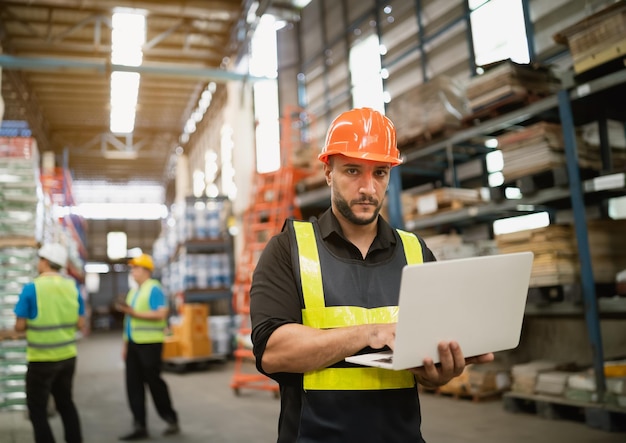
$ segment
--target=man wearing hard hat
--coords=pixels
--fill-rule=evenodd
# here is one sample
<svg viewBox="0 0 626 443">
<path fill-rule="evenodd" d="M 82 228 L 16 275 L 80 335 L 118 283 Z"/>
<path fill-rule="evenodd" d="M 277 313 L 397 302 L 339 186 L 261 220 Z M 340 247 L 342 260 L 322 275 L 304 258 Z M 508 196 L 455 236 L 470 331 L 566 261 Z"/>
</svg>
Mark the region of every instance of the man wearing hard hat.
<svg viewBox="0 0 626 443">
<path fill-rule="evenodd" d="M 128 292 L 125 302 L 116 304 L 117 309 L 125 314 L 124 325 L 124 352 L 126 367 L 126 385 L 128 402 L 133 416 L 133 429 L 118 439 L 127 441 L 144 439 L 148 437 L 145 400 L 145 385 L 148 385 L 158 414 L 168 424 L 163 435 L 170 435 L 179 433 L 178 416 L 173 408 L 168 388 L 161 375 L 162 362 L 161 357 L 168 312 L 165 296 L 158 281 L 152 278 L 154 267 L 152 257 L 146 253 L 129 260 L 131 276 L 138 286 Z"/>
<path fill-rule="evenodd" d="M 50 393 L 54 399 L 56 408 L 62 419 L 66 442 L 71 443 L 83 442 L 78 412 L 73 401 L 72 389 L 77 357 L 76 332 L 84 326 L 84 304 L 76 282 L 60 273 L 67 263 L 68 255 L 65 246 L 57 243 L 46 243 L 38 251 L 39 260 L 37 268 L 39 274 L 32 283 L 24 285 L 14 310 L 16 317 L 15 331 L 26 331 L 28 368 L 26 378 L 27 405 L 36 443 L 47 443 L 55 441 L 48 420 L 47 409 Z"/>
<path fill-rule="evenodd" d="M 391 169 L 401 163 L 393 123 L 380 112 L 366 107 L 341 113 L 331 124 L 319 159 L 323 162 L 326 181 L 331 189 L 331 207 L 318 218 L 310 221 L 287 221 L 282 232 L 269 241 L 256 266 L 250 294 L 253 345 L 258 370 L 279 382 L 281 397 L 278 443 L 299 441 L 326 443 L 362 442 L 423 442 L 417 383 L 432 387 L 442 385 L 461 374 L 466 364 L 492 361 L 493 354 L 465 359 L 457 342 L 441 342 L 438 348 L 441 364 L 435 365 L 432 359 L 425 359 L 422 367 L 399 371 L 350 365 L 343 359 L 367 348 L 379 349 L 388 346 L 393 348 L 401 271 L 405 265 L 435 260 L 434 256 L 422 239 L 412 233 L 394 229 L 379 215 L 389 182 Z"/>
</svg>

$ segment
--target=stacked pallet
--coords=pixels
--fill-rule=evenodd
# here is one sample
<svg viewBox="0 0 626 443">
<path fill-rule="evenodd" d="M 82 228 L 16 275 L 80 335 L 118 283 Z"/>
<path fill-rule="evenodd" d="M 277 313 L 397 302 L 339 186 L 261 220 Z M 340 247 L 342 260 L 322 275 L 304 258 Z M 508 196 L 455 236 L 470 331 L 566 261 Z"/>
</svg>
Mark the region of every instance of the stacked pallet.
<svg viewBox="0 0 626 443">
<path fill-rule="evenodd" d="M 486 71 L 481 75 L 473 77 L 469 82 L 466 88 L 466 93 L 471 111 L 474 113 L 497 108 L 504 104 L 511 104 L 516 103 L 521 106 L 525 104 L 533 97 L 540 97 L 549 95 L 557 91 L 558 82 L 552 73 L 548 68 L 516 63 L 506 60 L 483 67 Z"/>
<path fill-rule="evenodd" d="M 620 271 L 626 269 L 626 230 L 626 220 L 591 220 L 587 223 L 588 231 L 588 235 L 594 278 L 597 283 L 612 283 L 616 281 L 616 277 Z"/>
<path fill-rule="evenodd" d="M 498 137 L 498 148 L 502 151 L 503 159 L 503 173 L 506 183 L 523 177 L 548 171 L 566 164 L 566 159 L 562 129 L 561 125 L 547 122 L 540 122 L 533 125 L 517 130 L 510 131 Z M 599 149 L 583 142 L 580 136 L 578 142 L 578 162 L 581 167 L 597 170 L 601 169 L 601 161 Z"/>
<path fill-rule="evenodd" d="M 448 394 L 457 398 L 468 397 L 475 401 L 478 401 L 485 398 L 493 398 L 510 389 L 511 384 L 510 369 L 496 363 L 490 363 L 482 365 L 467 365 L 460 376 L 454 378 L 444 385 L 439 387 L 437 392 L 443 394 Z"/>
<path fill-rule="evenodd" d="M 209 313 L 209 308 L 207 304 L 197 303 L 182 304 L 181 315 L 182 323 L 173 325 L 172 326 L 173 335 L 167 338 L 164 343 L 163 352 L 163 359 L 165 360 L 176 357 L 194 358 L 201 357 L 209 357 L 212 353 L 212 343 L 210 339 L 207 320 Z"/>
<path fill-rule="evenodd" d="M 530 281 L 530 287 L 537 287 L 567 284 L 576 282 L 579 274 L 579 267 L 577 261 L 577 251 L 574 232 L 572 227 L 568 225 L 553 225 L 543 228 L 521 231 L 513 233 L 497 235 L 496 242 L 501 253 L 510 253 L 526 251 L 534 252 L 534 258 Z"/>
<path fill-rule="evenodd" d="M 561 395 L 565 398 L 576 401 L 585 402 L 593 402 L 597 401 L 596 377 L 593 369 L 589 369 L 572 373 L 567 373 L 567 377 Z M 605 403 L 626 407 L 626 361 L 621 361 L 608 361 L 604 363 L 605 371 L 606 392 Z"/>
<path fill-rule="evenodd" d="M 479 190 L 475 189 L 445 187 L 432 190 L 424 191 L 413 189 L 404 190 L 401 196 L 405 221 L 413 219 L 422 216 L 432 215 L 440 212 L 460 209 L 464 207 L 476 205 L 482 203 L 482 198 Z"/>
<path fill-rule="evenodd" d="M 542 372 L 553 371 L 558 367 L 558 363 L 553 361 L 541 360 L 537 360 L 529 362 L 515 365 L 511 368 L 512 380 L 511 391 L 524 394 L 534 394 L 536 389 L 537 379 Z"/>
<path fill-rule="evenodd" d="M 39 199 L 38 154 L 35 140 L 29 137 L 0 137 L 0 410 L 26 408 L 25 376 L 26 372 L 26 340 L 12 330 L 15 324 L 14 307 L 24 284 L 30 282 L 37 274 L 37 228 L 40 222 L 37 218 Z"/>
<path fill-rule="evenodd" d="M 619 1 L 572 25 L 553 36 L 554 40 L 559 43 L 568 45 L 572 56 L 574 70 L 578 75 L 595 67 L 617 59 L 623 59 L 626 49 L 626 1 Z"/>
<path fill-rule="evenodd" d="M 570 372 L 553 370 L 547 370 L 549 371 L 542 372 L 538 374 L 535 389 L 536 394 L 549 395 L 555 395 L 560 396 L 564 395 L 566 388 L 568 379 L 571 374 Z"/>
<path fill-rule="evenodd" d="M 577 251 L 578 251 L 574 227 L 570 225 L 551 225 L 547 227 L 497 235 L 496 242 L 501 253 L 508 253 L 526 251 L 531 251 L 535 254 L 530 282 L 530 287 L 538 287 L 570 284 L 579 282 L 580 266 Z M 626 220 L 590 220 L 587 225 L 589 245 L 595 283 L 613 283 L 619 271 L 626 268 L 626 238 L 623 234 L 626 230 Z"/>
<path fill-rule="evenodd" d="M 447 135 L 461 127 L 461 121 L 468 113 L 464 87 L 461 84 L 446 76 L 438 76 L 403 93 L 390 102 L 386 114 L 393 122 L 396 128 L 398 144 L 401 146 L 417 140 L 429 140 L 439 135 Z"/>
</svg>

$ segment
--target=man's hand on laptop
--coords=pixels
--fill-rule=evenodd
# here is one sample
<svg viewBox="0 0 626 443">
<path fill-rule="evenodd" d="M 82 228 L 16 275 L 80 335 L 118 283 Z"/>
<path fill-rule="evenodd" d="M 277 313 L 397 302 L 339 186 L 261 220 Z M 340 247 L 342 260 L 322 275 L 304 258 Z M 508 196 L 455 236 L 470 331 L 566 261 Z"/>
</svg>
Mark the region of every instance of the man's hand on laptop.
<svg viewBox="0 0 626 443">
<path fill-rule="evenodd" d="M 493 353 L 465 358 L 459 344 L 454 341 L 449 342 L 442 342 L 438 344 L 440 363 L 434 364 L 431 358 L 424 359 L 424 365 L 420 367 L 409 369 L 415 376 L 418 383 L 426 387 L 434 388 L 448 383 L 451 379 L 460 375 L 467 364 L 476 364 L 485 363 L 493 361 L 494 357 Z"/>
<path fill-rule="evenodd" d="M 368 338 L 367 345 L 374 349 L 380 349 L 388 345 L 392 349 L 393 349 L 395 338 L 396 323 L 382 324 L 371 324 L 367 325 L 368 331 Z"/>
</svg>

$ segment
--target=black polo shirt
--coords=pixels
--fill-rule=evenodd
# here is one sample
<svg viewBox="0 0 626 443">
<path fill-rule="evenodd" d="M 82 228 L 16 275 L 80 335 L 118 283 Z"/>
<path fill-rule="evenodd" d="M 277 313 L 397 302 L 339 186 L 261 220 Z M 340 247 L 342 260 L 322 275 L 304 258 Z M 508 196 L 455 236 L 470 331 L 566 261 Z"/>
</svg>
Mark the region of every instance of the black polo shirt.
<svg viewBox="0 0 626 443">
<path fill-rule="evenodd" d="M 252 336 L 257 368 L 262 374 L 261 359 L 270 335 L 280 326 L 290 323 L 302 324 L 302 313 L 303 303 L 298 286 L 298 278 L 294 275 L 292 251 L 296 250 L 287 231 L 284 230 L 269 241 L 260 258 L 254 272 L 250 296 L 251 308 Z M 365 258 L 357 247 L 346 239 L 339 223 L 332 210 L 328 209 L 319 217 L 318 222 L 321 235 L 330 252 L 340 258 L 362 260 L 374 264 L 390 259 L 394 252 L 397 242 L 392 227 L 379 215 L 377 226 L 377 234 Z M 283 417 L 284 415 L 299 414 L 301 401 L 302 373 L 277 373 L 267 375 L 281 384 L 281 421 L 297 423 L 297 417 Z M 434 261 L 435 257 L 420 237 L 424 261 Z M 281 426 L 281 441 L 295 441 L 295 437 L 285 439 L 285 434 L 290 432 Z"/>
</svg>

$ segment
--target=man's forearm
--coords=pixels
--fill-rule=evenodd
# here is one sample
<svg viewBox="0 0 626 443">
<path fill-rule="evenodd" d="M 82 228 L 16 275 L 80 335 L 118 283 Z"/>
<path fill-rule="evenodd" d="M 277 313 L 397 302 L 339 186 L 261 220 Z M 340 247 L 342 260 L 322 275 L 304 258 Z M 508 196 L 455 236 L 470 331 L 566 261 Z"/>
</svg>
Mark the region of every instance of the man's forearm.
<svg viewBox="0 0 626 443">
<path fill-rule="evenodd" d="M 327 367 L 347 357 L 368 346 L 383 347 L 388 338 L 379 339 L 381 343 L 372 343 L 372 336 L 376 334 L 379 328 L 384 328 L 387 334 L 387 325 L 363 325 L 323 330 L 309 327 L 298 324 L 287 324 L 280 327 L 273 333 L 268 341 L 262 360 L 263 369 L 268 373 L 284 372 L 301 373 Z"/>
</svg>

